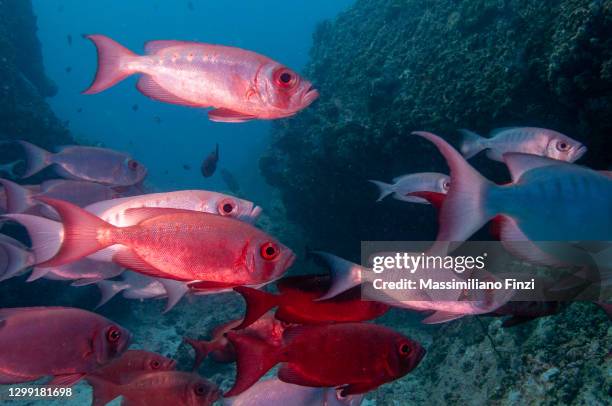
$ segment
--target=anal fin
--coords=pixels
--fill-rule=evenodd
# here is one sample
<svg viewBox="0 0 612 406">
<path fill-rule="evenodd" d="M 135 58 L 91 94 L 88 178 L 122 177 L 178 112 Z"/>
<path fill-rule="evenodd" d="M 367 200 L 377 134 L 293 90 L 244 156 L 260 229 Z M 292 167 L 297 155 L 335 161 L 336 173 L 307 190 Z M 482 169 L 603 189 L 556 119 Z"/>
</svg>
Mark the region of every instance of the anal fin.
<svg viewBox="0 0 612 406">
<path fill-rule="evenodd" d="M 252 115 L 244 114 L 239 112 L 224 108 L 217 108 L 219 109 L 214 109 L 208 112 L 208 116 L 211 121 L 220 122 L 235 123 L 239 123 L 248 121 L 258 118 Z"/>
<path fill-rule="evenodd" d="M 291 363 L 283 363 L 280 368 L 278 372 L 278 377 L 281 381 L 292 384 L 303 386 L 314 387 L 319 387 L 328 386 L 330 385 L 325 385 L 320 381 L 310 377 L 305 376 Z"/>
<path fill-rule="evenodd" d="M 168 274 L 150 265 L 131 250 L 125 249 L 116 253 L 113 257 L 113 261 L 123 267 L 149 276 L 168 279 L 177 279 L 172 275 Z"/>
</svg>

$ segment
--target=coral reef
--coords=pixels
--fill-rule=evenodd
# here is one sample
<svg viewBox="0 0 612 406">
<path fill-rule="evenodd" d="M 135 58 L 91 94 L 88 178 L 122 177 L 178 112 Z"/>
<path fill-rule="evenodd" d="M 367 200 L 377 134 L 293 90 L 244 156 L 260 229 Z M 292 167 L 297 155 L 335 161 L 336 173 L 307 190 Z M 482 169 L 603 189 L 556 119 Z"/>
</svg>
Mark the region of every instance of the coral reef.
<svg viewBox="0 0 612 406">
<path fill-rule="evenodd" d="M 483 133 L 497 127 L 524 125 L 554 128 L 586 143 L 590 149 L 583 162 L 598 169 L 607 169 L 610 163 L 612 120 L 612 0 L 465 0 L 461 1 L 360 0 L 334 21 L 321 23 L 315 34 L 310 62 L 305 73 L 321 92 L 317 103 L 296 117 L 276 124 L 273 136 L 273 145 L 259 163 L 268 182 L 280 188 L 290 217 L 304 227 L 311 246 L 334 250 L 355 259 L 360 240 L 428 240 L 435 234 L 435 215 L 429 208 L 390 201 L 377 205 L 375 188 L 366 179 L 388 180 L 404 173 L 428 170 L 446 171 L 445 165 L 432 145 L 410 136 L 412 130 L 429 130 L 451 138 L 457 128 L 468 128 Z M 501 180 L 507 176 L 503 166 L 480 157 L 474 162 L 488 176 Z"/>
</svg>

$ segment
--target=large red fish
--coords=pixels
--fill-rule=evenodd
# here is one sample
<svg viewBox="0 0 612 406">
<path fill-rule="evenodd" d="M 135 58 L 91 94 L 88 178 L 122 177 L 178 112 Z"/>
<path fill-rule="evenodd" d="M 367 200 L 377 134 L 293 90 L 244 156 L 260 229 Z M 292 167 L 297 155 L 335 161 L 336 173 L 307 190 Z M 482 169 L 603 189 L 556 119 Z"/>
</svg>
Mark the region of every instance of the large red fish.
<svg viewBox="0 0 612 406">
<path fill-rule="evenodd" d="M 276 295 L 259 290 L 246 287 L 238 287 L 233 289 L 243 296 L 247 304 L 245 317 L 243 322 L 237 329 L 243 328 L 248 326 L 273 307 L 278 307 L 275 314 L 276 318 L 288 323 L 305 324 L 314 324 L 336 322 L 354 322 L 371 320 L 384 314 L 391 306 L 378 302 L 361 300 L 361 287 L 355 287 L 333 298 L 320 301 L 315 300 L 328 291 L 330 283 L 329 275 L 306 275 L 283 278 L 276 283 L 280 293 Z"/>
<path fill-rule="evenodd" d="M 276 347 L 256 338 L 236 332 L 227 333 L 228 338 L 237 351 L 237 374 L 235 384 L 224 396 L 235 396 L 246 390 L 256 382 L 270 369 L 278 363 L 283 363 L 278 373 L 279 379 L 285 382 L 309 387 L 334 387 L 343 386 L 342 396 L 367 392 L 385 383 L 401 378 L 417 366 L 425 354 L 424 348 L 416 342 L 390 329 L 379 325 L 363 323 L 341 323 L 341 324 L 298 326 L 285 330 L 282 347 Z"/>
<path fill-rule="evenodd" d="M 161 371 L 135 375 L 133 379 L 119 385 L 95 376 L 89 377 L 88 381 L 93 389 L 93 406 L 101 406 L 120 396 L 124 397 L 120 405 L 129 406 L 168 406 L 172 405 L 191 406 L 211 406 L 220 396 L 220 391 L 213 383 L 195 374 L 178 371 Z"/>
<path fill-rule="evenodd" d="M 262 231 L 244 222 L 231 218 L 188 210 L 151 208 L 130 209 L 126 212 L 136 220 L 133 226 L 117 227 L 76 206 L 64 201 L 41 197 L 43 202 L 55 209 L 61 217 L 64 227 L 62 245 L 54 258 L 37 265 L 43 267 L 57 266 L 72 262 L 114 244 L 120 244 L 126 247 L 115 254 L 112 261 L 126 268 L 155 277 L 196 282 L 190 285 L 195 288 L 212 288 L 262 284 L 278 278 L 293 263 L 294 256 L 293 252 Z"/>
<path fill-rule="evenodd" d="M 51 384 L 66 386 L 72 385 L 85 375 L 106 364 L 122 354 L 129 345 L 131 333 L 107 319 L 94 313 L 74 308 L 52 307 L 33 307 L 31 308 L 14 308 L 0 309 L 0 384 L 8 384 L 34 381 L 47 376 L 53 376 Z"/>
<path fill-rule="evenodd" d="M 88 35 L 89 39 L 96 45 L 98 54 L 98 68 L 94 82 L 84 93 L 93 94 L 103 91 L 133 74 L 142 74 L 136 87 L 144 95 L 163 102 L 194 107 L 215 108 L 207 114 L 211 120 L 222 122 L 242 122 L 254 119 L 274 119 L 292 116 L 312 103 L 319 96 L 310 83 L 288 68 L 262 55 L 238 48 L 185 41 L 150 41 L 145 44 L 146 55 L 140 57 L 104 35 Z"/>
<path fill-rule="evenodd" d="M 209 353 L 215 361 L 223 363 L 232 362 L 236 361 L 236 355 L 235 350 L 225 335 L 228 332 L 237 327 L 242 323 L 242 319 L 238 319 L 223 324 L 214 329 L 212 333 L 212 338 L 210 341 L 185 338 L 185 341 L 194 348 L 195 356 L 193 370 L 196 370 Z M 281 344 L 283 332 L 289 325 L 289 324 L 276 319 L 273 313 L 269 312 L 245 328 L 240 330 L 240 334 L 246 334 L 263 340 L 272 345 L 277 346 Z"/>
<path fill-rule="evenodd" d="M 118 384 L 125 383 L 132 379 L 138 374 L 144 374 L 157 371 L 167 371 L 174 370 L 177 362 L 173 360 L 156 353 L 142 350 L 128 350 L 123 355 L 104 366 L 96 370 L 87 376 L 86 379 L 93 376 Z"/>
</svg>

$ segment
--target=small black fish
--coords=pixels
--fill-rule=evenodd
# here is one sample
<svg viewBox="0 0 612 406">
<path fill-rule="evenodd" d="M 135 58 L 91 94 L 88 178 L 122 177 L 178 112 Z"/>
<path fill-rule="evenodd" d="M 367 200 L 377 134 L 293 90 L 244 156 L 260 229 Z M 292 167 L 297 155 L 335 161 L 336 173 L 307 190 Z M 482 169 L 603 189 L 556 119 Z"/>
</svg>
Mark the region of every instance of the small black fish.
<svg viewBox="0 0 612 406">
<path fill-rule="evenodd" d="M 66 67 L 65 69 L 66 73 L 70 73 L 72 70 L 72 68 L 70 67 Z"/>
<path fill-rule="evenodd" d="M 240 188 L 239 184 L 233 174 L 223 167 L 220 171 L 221 176 L 223 180 L 227 186 L 230 191 L 236 194 L 238 194 L 240 190 Z"/>
<path fill-rule="evenodd" d="M 82 106 L 81 108 L 80 106 L 77 110 L 77 113 L 81 113 L 83 110 Z"/>
<path fill-rule="evenodd" d="M 184 164 L 183 167 L 183 169 L 187 170 L 191 170 L 191 166 L 187 164 Z"/>
<path fill-rule="evenodd" d="M 134 111 L 138 111 L 139 107 L 138 104 L 134 104 L 132 107 L 133 112 Z"/>
<path fill-rule="evenodd" d="M 162 120 L 161 119 L 159 116 L 156 116 L 152 119 L 158 124 L 160 124 Z"/>
<path fill-rule="evenodd" d="M 72 46 L 72 35 L 70 34 L 68 34 L 66 38 L 67 38 L 68 45 L 71 46 Z"/>
<path fill-rule="evenodd" d="M 204 160 L 201 167 L 201 172 L 204 177 L 208 177 L 212 176 L 215 172 L 217 164 L 219 157 L 219 147 L 216 143 L 216 149 L 207 156 Z"/>
<path fill-rule="evenodd" d="M 169 173 L 168 169 L 167 171 L 166 169 L 164 172 L 165 175 L 168 175 Z"/>
</svg>

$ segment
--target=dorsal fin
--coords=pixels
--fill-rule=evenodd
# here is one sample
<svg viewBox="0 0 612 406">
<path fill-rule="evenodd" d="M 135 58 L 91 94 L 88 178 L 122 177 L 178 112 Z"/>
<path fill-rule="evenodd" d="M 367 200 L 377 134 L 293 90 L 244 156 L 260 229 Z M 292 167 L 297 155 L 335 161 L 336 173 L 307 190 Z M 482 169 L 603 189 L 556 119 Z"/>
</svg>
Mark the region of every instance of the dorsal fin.
<svg viewBox="0 0 612 406">
<path fill-rule="evenodd" d="M 522 177 L 524 173 L 534 169 L 539 168 L 556 165 L 568 165 L 567 162 L 536 155 L 520 153 L 507 153 L 503 155 L 503 159 L 510 171 L 513 182 L 517 182 Z"/>
</svg>

